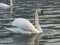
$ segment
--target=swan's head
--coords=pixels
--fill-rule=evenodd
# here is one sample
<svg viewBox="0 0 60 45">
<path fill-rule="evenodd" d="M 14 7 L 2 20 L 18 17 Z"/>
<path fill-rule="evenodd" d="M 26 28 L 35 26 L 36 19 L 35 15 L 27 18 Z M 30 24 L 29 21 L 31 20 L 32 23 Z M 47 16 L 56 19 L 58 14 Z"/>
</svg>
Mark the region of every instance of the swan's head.
<svg viewBox="0 0 60 45">
<path fill-rule="evenodd" d="M 39 15 L 43 15 L 44 13 L 45 12 L 41 9 L 36 9 L 36 11 Z"/>
</svg>

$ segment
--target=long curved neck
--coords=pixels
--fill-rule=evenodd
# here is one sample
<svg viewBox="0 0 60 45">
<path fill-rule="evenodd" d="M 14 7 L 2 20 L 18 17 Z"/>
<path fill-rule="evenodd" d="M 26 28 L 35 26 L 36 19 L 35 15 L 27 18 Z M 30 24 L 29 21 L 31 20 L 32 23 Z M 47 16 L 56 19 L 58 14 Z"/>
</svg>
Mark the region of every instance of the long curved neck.
<svg viewBox="0 0 60 45">
<path fill-rule="evenodd" d="M 11 8 L 10 13 L 11 18 L 12 18 L 13 10 L 13 0 L 10 0 L 10 4 Z"/>
<path fill-rule="evenodd" d="M 39 24 L 39 18 L 37 10 L 35 13 L 35 22 L 37 30 L 41 31 L 42 33 L 42 30 Z"/>
</svg>

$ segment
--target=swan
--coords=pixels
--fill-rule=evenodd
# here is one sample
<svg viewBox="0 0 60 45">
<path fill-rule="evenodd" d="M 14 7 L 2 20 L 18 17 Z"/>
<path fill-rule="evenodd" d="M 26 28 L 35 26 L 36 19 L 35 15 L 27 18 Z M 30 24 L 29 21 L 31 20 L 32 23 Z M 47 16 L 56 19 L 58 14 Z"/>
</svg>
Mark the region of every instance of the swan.
<svg viewBox="0 0 60 45">
<path fill-rule="evenodd" d="M 4 3 L 0 3 L 0 10 L 5 10 L 10 9 L 10 5 L 8 5 Z"/>
<path fill-rule="evenodd" d="M 14 34 L 22 34 L 23 36 L 22 37 L 19 35 L 19 36 L 12 36 L 18 40 L 20 40 L 16 42 L 19 42 L 21 44 L 23 41 L 25 45 L 25 43 L 28 43 L 28 44 L 34 42 L 36 40 L 37 43 L 36 43 L 36 45 L 38 44 L 38 39 L 35 38 L 40 38 L 38 36 L 41 35 L 41 33 L 43 33 L 43 32 L 39 24 L 39 16 L 38 15 L 42 15 L 43 14 L 43 11 L 41 9 L 36 9 L 36 11 L 35 11 L 35 24 L 36 24 L 36 29 L 35 26 L 28 20 L 24 18 L 17 18 L 13 20 L 11 23 L 12 24 L 12 26 L 16 26 L 17 28 L 5 28 L 14 33 Z M 16 38 L 16 37 L 19 37 L 20 39 Z M 27 35 L 26 37 L 25 35 Z M 28 38 L 29 40 L 27 40 Z M 25 37 L 24 37 L 25 36 Z M 23 37 L 24 37 L 24 38 Z M 22 39 L 21 39 L 22 38 Z"/>
<path fill-rule="evenodd" d="M 13 5 L 12 0 L 10 0 L 10 5 L 4 3 L 0 3 L 0 10 L 6 10 L 10 9 Z"/>
<path fill-rule="evenodd" d="M 10 14 L 12 17 L 13 11 L 13 0 L 8 0 L 10 1 L 10 5 L 4 3 L 0 3 L 0 10 L 2 10 L 2 11 L 10 9 Z"/>
<path fill-rule="evenodd" d="M 41 9 L 36 9 L 35 14 L 35 19 L 36 29 L 35 27 L 30 21 L 24 18 L 17 18 L 11 23 L 12 25 L 25 30 L 25 31 L 29 31 L 33 33 L 33 32 L 42 33 L 43 32 L 39 24 L 39 16 L 37 15 L 42 14 L 43 14 L 41 11 Z"/>
</svg>

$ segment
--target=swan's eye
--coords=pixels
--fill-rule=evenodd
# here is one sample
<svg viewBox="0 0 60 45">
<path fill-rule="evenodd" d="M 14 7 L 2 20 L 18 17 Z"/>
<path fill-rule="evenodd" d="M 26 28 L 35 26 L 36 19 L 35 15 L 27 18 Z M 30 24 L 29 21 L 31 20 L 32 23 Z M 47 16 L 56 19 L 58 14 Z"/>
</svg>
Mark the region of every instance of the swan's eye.
<svg viewBox="0 0 60 45">
<path fill-rule="evenodd" d="M 43 10 L 40 11 L 43 12 Z"/>
<path fill-rule="evenodd" d="M 44 11 L 43 10 L 39 10 L 41 11 L 40 14 L 43 15 L 44 13 Z"/>
<path fill-rule="evenodd" d="M 38 9 L 35 11 L 39 14 L 37 15 L 44 15 L 44 13 L 45 15 L 44 10 L 40 9 Z"/>
<path fill-rule="evenodd" d="M 39 15 L 43 15 L 44 14 L 43 10 L 39 10 L 38 13 Z"/>
</svg>

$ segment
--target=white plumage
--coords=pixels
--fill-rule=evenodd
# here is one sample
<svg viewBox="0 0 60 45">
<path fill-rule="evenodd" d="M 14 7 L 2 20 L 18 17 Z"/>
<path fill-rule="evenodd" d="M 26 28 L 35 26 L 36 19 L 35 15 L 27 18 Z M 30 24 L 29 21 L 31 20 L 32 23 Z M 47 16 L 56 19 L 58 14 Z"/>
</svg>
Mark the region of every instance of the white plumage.
<svg viewBox="0 0 60 45">
<path fill-rule="evenodd" d="M 12 26 L 13 25 L 25 31 L 29 31 L 33 33 L 37 33 L 41 32 L 37 30 L 32 24 L 29 20 L 22 18 L 18 18 L 16 19 L 12 22 Z M 17 29 L 17 31 L 18 31 L 18 30 Z"/>
<path fill-rule="evenodd" d="M 10 8 L 10 5 L 8 5 L 4 3 L 0 3 L 0 10 L 6 10 Z"/>
<path fill-rule="evenodd" d="M 35 45 L 38 45 L 39 44 L 39 37 L 41 34 L 43 32 L 39 24 L 39 16 L 38 16 L 39 14 L 43 14 L 43 12 L 41 13 L 41 9 L 38 9 L 35 11 L 35 24 L 36 24 L 36 29 L 35 26 L 30 21 L 24 18 L 17 18 L 12 22 L 12 25 L 18 27 L 19 29 L 10 29 L 10 31 L 14 32 L 14 33 L 20 33 L 20 34 L 23 34 L 23 36 L 24 38 L 22 38 L 23 41 L 22 42 L 24 42 L 26 45 L 28 42 L 29 44 L 35 41 L 36 42 Z M 24 37 L 24 35 L 28 35 L 28 36 Z M 19 42 L 21 42 L 21 39 L 20 40 Z M 17 38 L 19 40 L 17 35 Z M 29 40 L 26 39 L 28 38 Z M 21 38 L 21 36 L 19 38 Z M 24 41 L 23 39 L 25 39 Z M 14 37 L 15 38 L 15 37 Z"/>
<path fill-rule="evenodd" d="M 0 3 L 0 10 L 4 10 L 2 11 L 10 9 L 10 15 L 12 18 L 13 10 L 13 0 L 8 0 L 10 1 L 10 5 L 8 5 L 4 3 Z"/>
<path fill-rule="evenodd" d="M 38 15 L 40 14 L 37 13 L 41 13 L 41 9 L 37 9 L 35 13 L 35 17 L 36 29 L 34 26 L 30 21 L 24 18 L 16 18 L 12 23 L 12 25 L 17 27 L 20 28 L 20 31 L 25 31 L 28 32 L 28 31 L 32 33 L 42 33 L 43 32 L 39 24 L 39 19 Z M 18 31 L 17 29 L 16 31 Z M 11 29 L 11 31 L 12 31 L 12 30 Z M 23 33 L 24 32 L 22 32 L 22 33 Z"/>
</svg>

